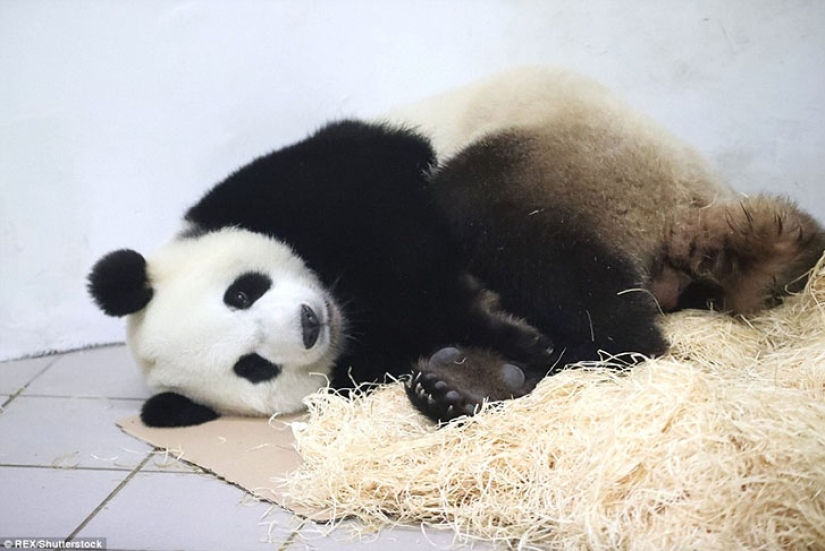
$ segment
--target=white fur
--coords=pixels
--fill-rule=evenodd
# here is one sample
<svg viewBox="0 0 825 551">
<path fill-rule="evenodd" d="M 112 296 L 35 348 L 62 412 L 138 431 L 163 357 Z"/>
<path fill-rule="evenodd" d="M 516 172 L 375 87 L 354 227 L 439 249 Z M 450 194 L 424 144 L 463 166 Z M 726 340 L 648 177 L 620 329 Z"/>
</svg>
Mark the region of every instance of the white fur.
<svg viewBox="0 0 825 551">
<path fill-rule="evenodd" d="M 636 141 L 649 141 L 662 151 L 669 151 L 682 171 L 705 173 L 712 171 L 705 160 L 689 146 L 666 131 L 651 119 L 628 106 L 612 91 L 595 80 L 567 68 L 547 66 L 524 66 L 499 73 L 489 78 L 410 104 L 396 108 L 380 116 L 377 120 L 414 127 L 430 139 L 440 161 L 444 161 L 482 137 L 515 128 L 551 127 L 571 117 L 583 124 L 611 129 L 619 129 Z M 715 180 L 714 185 L 727 189 L 726 184 Z"/>
<path fill-rule="evenodd" d="M 340 311 L 315 275 L 289 247 L 278 241 L 256 233 L 231 228 L 197 237 L 175 239 L 148 260 L 148 279 L 155 293 L 147 308 L 128 317 L 127 339 L 133 354 L 143 369 L 149 385 L 157 392 L 172 391 L 182 394 L 223 414 L 256 415 L 293 412 L 303 408 L 302 399 L 327 384 L 333 363 L 338 354 L 341 326 Z M 272 287 L 247 310 L 230 309 L 223 301 L 225 291 L 239 275 L 252 271 L 267 274 L 273 282 Z M 274 379 L 254 384 L 238 375 L 232 370 L 239 357 L 255 352 L 283 369 Z M 323 327 L 318 342 L 308 350 L 303 345 L 300 318 L 301 304 L 307 304 L 318 314 Z"/>
</svg>

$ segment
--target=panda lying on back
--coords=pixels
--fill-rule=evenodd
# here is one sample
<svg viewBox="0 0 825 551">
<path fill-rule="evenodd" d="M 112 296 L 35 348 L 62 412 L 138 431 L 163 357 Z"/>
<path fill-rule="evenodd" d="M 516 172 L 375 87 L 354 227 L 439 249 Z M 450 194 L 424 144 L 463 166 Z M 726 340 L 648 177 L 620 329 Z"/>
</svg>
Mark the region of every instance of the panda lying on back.
<svg viewBox="0 0 825 551">
<path fill-rule="evenodd" d="M 782 291 L 795 289 L 825 248 L 825 236 L 814 220 L 786 201 L 762 197 L 739 201 L 710 175 L 693 152 L 624 107 L 593 82 L 560 70 L 521 70 L 390 115 L 391 124 L 348 121 L 330 124 L 301 142 L 255 160 L 220 183 L 187 213 L 188 228 L 148 262 L 136 251 L 120 250 L 101 258 L 90 275 L 90 291 L 107 314 L 128 317 L 128 342 L 150 385 L 159 392 L 144 405 L 141 418 L 151 426 L 198 424 L 222 414 L 264 415 L 300 410 L 303 397 L 329 383 L 339 388 L 413 372 L 407 391 L 414 405 L 436 421 L 471 413 L 482 400 L 526 395 L 542 377 L 570 362 L 598 359 L 599 352 L 661 354 L 667 347 L 655 323 L 659 310 L 712 301 L 732 311 L 751 313 L 772 303 Z M 412 125 L 434 141 L 439 166 L 426 138 L 396 124 Z"/>
</svg>

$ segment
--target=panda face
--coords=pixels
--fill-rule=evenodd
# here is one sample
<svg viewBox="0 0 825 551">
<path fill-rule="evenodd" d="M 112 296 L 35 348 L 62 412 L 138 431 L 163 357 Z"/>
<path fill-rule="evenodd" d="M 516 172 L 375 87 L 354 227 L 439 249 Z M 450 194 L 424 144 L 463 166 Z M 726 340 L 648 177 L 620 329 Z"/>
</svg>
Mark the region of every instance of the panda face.
<svg viewBox="0 0 825 551">
<path fill-rule="evenodd" d="M 291 248 L 276 240 L 240 229 L 225 229 L 199 236 L 175 240 L 148 261 L 147 276 L 154 293 L 146 308 L 128 317 L 127 339 L 132 353 L 143 368 L 149 385 L 158 392 L 177 392 L 222 414 L 256 415 L 293 412 L 303 408 L 302 398 L 327 384 L 334 363 L 339 354 L 343 328 L 340 310 L 332 296 Z"/>
</svg>

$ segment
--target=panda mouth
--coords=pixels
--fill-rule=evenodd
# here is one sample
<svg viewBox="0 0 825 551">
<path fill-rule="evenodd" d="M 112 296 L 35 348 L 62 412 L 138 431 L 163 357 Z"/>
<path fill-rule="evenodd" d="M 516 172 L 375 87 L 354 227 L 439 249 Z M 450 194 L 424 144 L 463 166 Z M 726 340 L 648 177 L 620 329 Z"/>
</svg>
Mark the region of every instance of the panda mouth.
<svg viewBox="0 0 825 551">
<path fill-rule="evenodd" d="M 302 341 L 304 346 L 308 351 L 318 342 L 321 331 L 323 325 L 319 316 L 310 306 L 304 304 L 301 307 L 300 321 L 301 319 Z"/>
</svg>

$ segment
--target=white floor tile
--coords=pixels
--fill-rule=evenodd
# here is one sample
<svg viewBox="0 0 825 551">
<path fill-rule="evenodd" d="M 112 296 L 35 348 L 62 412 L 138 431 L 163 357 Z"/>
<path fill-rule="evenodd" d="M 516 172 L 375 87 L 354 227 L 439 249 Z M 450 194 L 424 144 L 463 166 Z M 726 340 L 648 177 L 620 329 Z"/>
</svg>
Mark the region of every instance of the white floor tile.
<svg viewBox="0 0 825 551">
<path fill-rule="evenodd" d="M 0 538 L 55 537 L 64 538 L 70 535 L 127 476 L 127 472 L 14 467 L 0 467 Z"/>
<path fill-rule="evenodd" d="M 17 396 L 0 415 L 0 434 L 2 438 L 0 449 L 0 465 L 28 465 L 70 467 L 131 469 L 138 465 L 153 448 L 123 433 L 115 424 L 117 420 L 136 413 L 141 405 L 139 400 L 126 400 L 38 397 Z"/>
<path fill-rule="evenodd" d="M 279 509 L 271 509 L 270 504 L 253 501 L 241 490 L 209 475 L 170 473 L 138 473 L 77 536 L 82 537 L 107 537 L 111 549 L 138 549 L 150 551 L 193 550 L 274 551 L 286 540 L 298 525 L 297 519 Z"/>
<path fill-rule="evenodd" d="M 333 531 L 327 526 L 308 522 L 294 539 L 288 551 L 387 551 L 415 551 L 423 549 L 491 551 L 496 548 L 491 544 L 482 542 L 470 544 L 464 544 L 457 542 L 453 531 L 409 526 L 390 527 L 373 534 L 359 534 L 351 528 L 358 524 L 354 521 L 346 521 Z"/>
<path fill-rule="evenodd" d="M 53 357 L 0 364 L 0 404 L 9 403 L 0 412 L 0 536 L 65 537 L 75 530 L 153 449 L 149 446 L 121 432 L 114 423 L 124 417 L 136 414 L 149 394 L 125 346 L 90 350 Z M 465 545 L 453 546 L 453 532 L 401 527 L 358 538 L 344 527 L 329 533 L 329 527 L 307 523 L 296 533 L 302 520 L 266 503 L 254 502 L 241 490 L 161 452 L 156 452 L 81 531 L 79 537 L 107 537 L 109 549 L 182 550 L 274 551 L 278 549 L 304 550 L 410 551 L 416 549 L 468 549 Z M 489 544 L 477 544 L 471 548 L 485 551 L 494 548 Z M 60 466 L 68 468 L 41 468 L 24 466 Z M 14 396 L 25 384 L 29 385 L 21 394 Z"/>
<path fill-rule="evenodd" d="M 43 357 L 0 363 L 0 394 L 14 394 L 20 390 L 57 358 L 53 356 L 43 356 Z"/>
<path fill-rule="evenodd" d="M 28 396 L 94 397 L 123 398 L 134 398 L 145 399 L 151 395 L 144 382 L 140 371 L 125 346 L 111 346 L 80 351 L 60 356 L 44 375 L 38 377 L 22 394 Z"/>
</svg>

